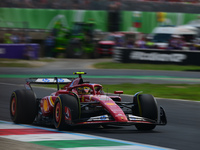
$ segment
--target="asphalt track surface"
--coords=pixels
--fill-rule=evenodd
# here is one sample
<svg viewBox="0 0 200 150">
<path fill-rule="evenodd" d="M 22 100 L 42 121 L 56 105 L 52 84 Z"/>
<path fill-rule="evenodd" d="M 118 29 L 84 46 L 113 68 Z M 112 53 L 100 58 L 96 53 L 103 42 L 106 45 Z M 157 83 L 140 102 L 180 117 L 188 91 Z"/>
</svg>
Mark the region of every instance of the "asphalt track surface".
<svg viewBox="0 0 200 150">
<path fill-rule="evenodd" d="M 91 66 L 93 63 L 107 61 L 112 61 L 112 59 L 86 59 L 82 60 L 78 59 L 60 59 L 60 60 L 53 62 L 47 64 L 37 68 L 9 68 L 3 67 L 0 71 L 0 78 L 25 78 L 43 76 L 43 77 L 54 76 L 61 76 L 74 77 L 71 73 L 78 71 L 83 71 L 88 73 L 84 77 L 85 79 L 89 78 L 91 82 L 97 82 L 101 84 L 105 84 L 130 83 L 153 83 L 158 84 L 169 83 L 179 83 L 196 84 L 200 84 L 200 72 L 184 71 L 163 71 L 141 70 L 132 70 L 128 69 L 124 70 L 108 69 L 95 69 Z M 34 61 L 31 63 L 35 63 Z"/>
<path fill-rule="evenodd" d="M 81 127 L 77 128 L 72 132 L 79 133 L 83 133 L 105 137 L 112 138 L 134 142 L 136 142 L 153 145 L 175 149 L 186 150 L 198 150 L 200 146 L 199 140 L 200 138 L 200 103 L 197 102 L 174 100 L 161 99 L 157 98 L 158 104 L 162 106 L 165 109 L 168 120 L 168 124 L 165 126 L 157 126 L 154 131 L 144 132 L 137 131 L 134 126 L 125 126 L 121 127 L 111 126 L 106 128 L 88 127 L 85 128 Z M 159 83 L 169 83 L 170 80 L 157 79 L 153 78 L 143 79 L 132 78 L 128 79 L 118 78 L 99 78 L 95 79 L 95 76 L 113 76 L 117 75 L 124 76 L 130 75 L 131 76 L 149 76 L 176 77 L 172 83 L 185 83 L 194 84 L 198 83 L 199 72 L 181 72 L 159 71 L 126 70 L 98 70 L 90 68 L 88 70 L 88 65 L 80 67 L 76 62 L 70 64 L 78 67 L 68 69 L 66 65 L 65 68 L 44 66 L 39 68 L 30 69 L 18 68 L 0 68 L 0 75 L 15 75 L 15 77 L 11 76 L 5 77 L 0 78 L 0 91 L 1 89 L 0 98 L 0 120 L 10 121 L 9 108 L 9 101 L 12 91 L 23 88 L 24 81 L 25 77 L 21 75 L 25 75 L 71 75 L 73 71 L 86 71 L 91 77 L 86 78 L 92 82 L 95 81 L 102 84 L 109 83 L 109 84 L 114 83 L 130 82 L 137 83 L 149 82 L 158 84 Z M 36 87 L 34 89 L 38 97 L 43 97 L 54 91 L 53 89 L 48 89 Z M 122 96 L 123 101 L 132 101 L 132 96 Z M 16 149 L 16 146 L 15 142 L 5 141 L 11 145 L 15 146 L 15 148 L 10 149 Z M 176 80 L 182 78 L 192 79 L 188 81 L 178 80 Z M 18 143 L 17 145 L 19 149 L 23 149 L 23 145 Z M 6 142 L 1 139 L 0 140 L 0 145 Z M 83 65 L 83 62 L 77 62 Z"/>
</svg>

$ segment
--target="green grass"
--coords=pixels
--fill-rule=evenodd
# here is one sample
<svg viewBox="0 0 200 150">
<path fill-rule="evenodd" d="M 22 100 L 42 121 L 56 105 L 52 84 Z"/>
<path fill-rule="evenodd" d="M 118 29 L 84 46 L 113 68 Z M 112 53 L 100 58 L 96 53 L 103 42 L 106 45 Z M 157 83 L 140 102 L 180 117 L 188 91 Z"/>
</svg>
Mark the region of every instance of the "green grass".
<svg viewBox="0 0 200 150">
<path fill-rule="evenodd" d="M 37 67 L 39 66 L 34 63 L 39 62 L 37 63 L 42 62 L 52 62 L 56 60 L 52 59 L 47 59 L 43 58 L 45 59 L 31 60 L 15 59 L 10 59 L 0 58 L 0 67 Z"/>
<path fill-rule="evenodd" d="M 101 62 L 103 63 L 97 63 L 93 65 L 94 68 L 101 69 L 133 69 L 150 70 L 162 70 L 179 71 L 200 71 L 200 66 L 181 65 L 176 65 L 170 64 L 172 65 L 160 64 L 152 64 L 126 63 L 107 62 Z M 29 60 L 11 59 L 5 59 L 1 58 L 0 61 L 0 67 L 39 67 L 33 63 L 36 62 L 50 62 L 57 61 L 54 59 L 50 59 L 44 58 L 37 60 Z M 31 61 L 32 63 L 27 63 Z"/>
<path fill-rule="evenodd" d="M 124 94 L 133 95 L 137 92 L 142 91 L 147 94 L 151 94 L 155 97 L 165 98 L 176 99 L 180 99 L 191 100 L 200 101 L 200 84 L 196 84 L 192 85 L 188 84 L 138 84 L 122 83 L 124 84 L 112 85 L 103 85 L 105 93 L 108 90 L 109 93 L 113 93 L 115 91 L 119 90 L 123 90 L 124 92 Z"/>
<path fill-rule="evenodd" d="M 178 99 L 191 100 L 200 101 L 200 84 L 147 84 L 149 83 L 140 84 L 122 83 L 124 84 L 106 85 L 102 85 L 105 93 L 114 93 L 114 91 L 124 91 L 124 94 L 133 95 L 138 92 L 141 91 L 143 91 L 143 93 L 150 94 L 151 94 L 155 97 L 164 98 L 174 99 Z M 56 87 L 55 83 L 54 85 L 49 84 L 47 85 L 38 85 L 36 86 L 41 86 L 49 88 L 55 88 L 56 91 Z M 64 86 L 62 85 L 60 85 L 60 88 Z"/>
<path fill-rule="evenodd" d="M 200 70 L 200 66 L 181 65 L 177 65 L 169 64 L 171 65 L 161 64 L 147 64 L 131 63 L 124 63 L 108 62 L 103 62 L 101 63 L 97 63 L 93 65 L 95 68 L 100 69 L 134 69 L 151 70 L 163 70 L 180 71 L 198 71 Z"/>
<path fill-rule="evenodd" d="M 5 63 L 0 62 L 0 67 L 32 67 L 32 65 L 23 63 L 17 63 L 13 62 Z"/>
</svg>

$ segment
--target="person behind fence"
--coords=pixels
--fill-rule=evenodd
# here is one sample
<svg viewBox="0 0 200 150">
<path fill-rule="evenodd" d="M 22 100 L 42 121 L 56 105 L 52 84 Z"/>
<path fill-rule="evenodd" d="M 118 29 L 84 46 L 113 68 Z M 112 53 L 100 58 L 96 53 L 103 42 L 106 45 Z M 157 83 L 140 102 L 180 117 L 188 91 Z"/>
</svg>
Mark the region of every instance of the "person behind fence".
<svg viewBox="0 0 200 150">
<path fill-rule="evenodd" d="M 152 40 L 152 37 L 146 37 L 145 47 L 150 49 L 155 48 L 156 48 L 155 44 Z"/>
<path fill-rule="evenodd" d="M 124 46 L 124 42 L 122 38 L 117 36 L 115 38 L 115 45 L 116 47 L 120 47 Z"/>
<path fill-rule="evenodd" d="M 51 34 L 48 36 L 47 37 L 45 40 L 45 57 L 53 57 L 53 53 L 52 55 L 53 51 L 53 50 L 55 46 L 55 40 L 53 35 Z"/>
<path fill-rule="evenodd" d="M 12 36 L 13 35 L 9 32 L 8 32 L 4 34 L 4 39 L 3 40 L 5 44 L 12 44 L 13 43 L 11 38 Z"/>
<path fill-rule="evenodd" d="M 134 39 L 133 38 L 129 38 L 127 41 L 126 46 L 128 48 L 134 48 Z"/>
<path fill-rule="evenodd" d="M 25 49 L 24 50 L 24 54 L 23 52 L 24 59 L 29 60 L 34 59 L 35 56 L 33 48 L 31 45 L 26 45 Z"/>
<path fill-rule="evenodd" d="M 182 37 L 178 35 L 172 35 L 172 37 L 169 41 L 169 44 L 168 49 L 171 50 L 182 50 L 184 45 L 184 41 L 180 38 Z"/>
<path fill-rule="evenodd" d="M 20 37 L 19 37 L 17 32 L 16 32 L 12 34 L 11 39 L 14 44 L 16 44 L 20 43 Z"/>
<path fill-rule="evenodd" d="M 194 40 L 193 41 L 193 50 L 200 50 L 200 38 L 199 37 Z"/>
<path fill-rule="evenodd" d="M 146 48 L 146 42 L 144 37 L 142 37 L 135 42 L 135 46 L 138 48 Z"/>
</svg>

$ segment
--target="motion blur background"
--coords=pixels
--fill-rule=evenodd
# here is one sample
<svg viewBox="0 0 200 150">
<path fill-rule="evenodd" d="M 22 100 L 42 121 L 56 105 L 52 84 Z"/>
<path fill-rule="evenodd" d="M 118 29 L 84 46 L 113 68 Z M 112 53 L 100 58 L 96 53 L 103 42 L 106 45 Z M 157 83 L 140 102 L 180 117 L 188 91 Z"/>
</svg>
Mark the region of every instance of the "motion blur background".
<svg viewBox="0 0 200 150">
<path fill-rule="evenodd" d="M 18 59 L 24 64 L 31 63 L 37 65 L 38 62 L 38 67 L 16 67 L 1 67 L 0 78 L 1 99 L 0 104 L 0 120 L 11 121 L 9 108 L 10 96 L 12 92 L 17 89 L 23 88 L 25 78 L 43 76 L 56 76 L 55 74 L 63 76 L 70 75 L 76 71 L 85 71 L 90 76 L 85 76 L 89 81 L 104 84 L 105 89 L 116 88 L 123 88 L 131 92 L 131 95 L 139 91 L 144 91 L 162 99 L 158 98 L 158 104 L 162 106 L 166 111 L 168 121 L 168 125 L 163 127 L 156 127 L 156 130 L 151 132 L 139 132 L 131 128 L 131 126 L 100 129 L 82 128 L 76 130 L 75 132 L 135 142 L 167 147 L 184 150 L 193 149 L 199 149 L 199 140 L 200 134 L 199 130 L 200 122 L 199 102 L 192 101 L 170 100 L 165 98 L 173 98 L 199 100 L 199 68 L 195 69 L 188 65 L 193 65 L 200 66 L 200 40 L 199 36 L 200 22 L 200 2 L 197 0 L 84 0 L 0 0 L 0 60 L 13 61 L 14 66 L 16 66 Z M 118 62 L 127 63 L 136 63 L 137 70 L 132 67 L 128 68 L 124 68 L 128 64 L 113 63 L 109 69 L 91 69 L 90 66 L 95 63 L 102 62 L 106 62 L 105 67 L 113 60 Z M 161 65 L 161 71 L 154 71 L 158 65 L 152 65 L 152 63 L 161 64 L 180 64 L 174 68 L 176 70 L 184 66 L 189 67 L 183 71 L 163 71 L 163 69 L 168 69 L 167 65 Z M 55 90 L 37 87 L 37 92 L 38 96 L 48 95 Z M 38 61 L 29 61 L 39 59 L 45 57 L 50 57 L 63 58 L 51 63 Z M 0 138 L 0 146 L 4 144 L 11 149 L 24 146 L 20 143 L 17 145 L 12 142 L 4 142 Z M 132 102 L 132 96 L 123 95 L 123 100 Z M 142 70 L 140 64 L 147 63 L 147 70 Z M 123 65 L 119 70 L 113 67 Z M 95 58 L 105 57 L 109 59 L 97 59 Z M 80 59 L 82 58 L 94 58 L 92 59 Z M 20 59 L 28 59 L 28 61 L 24 61 Z M 79 58 L 77 59 L 67 59 L 69 58 Z M 110 86 L 106 84 L 115 84 Z M 149 71 L 149 66 L 152 66 Z M 156 95 L 158 93 L 162 95 Z"/>
<path fill-rule="evenodd" d="M 0 7 L 0 44 L 0 58 L 36 59 L 40 57 L 60 57 L 97 58 L 103 56 L 111 56 L 114 54 L 113 49 L 117 47 L 149 49 L 174 50 L 199 50 L 200 44 L 199 31 L 200 25 L 199 4 L 199 0 L 111 0 L 33 0 L 1 0 Z M 179 32 L 173 31 L 176 26 L 184 28 Z M 18 55 L 12 55 L 18 51 Z M 160 42 L 157 38 L 162 39 Z M 166 27 L 161 29 L 160 27 Z"/>
</svg>

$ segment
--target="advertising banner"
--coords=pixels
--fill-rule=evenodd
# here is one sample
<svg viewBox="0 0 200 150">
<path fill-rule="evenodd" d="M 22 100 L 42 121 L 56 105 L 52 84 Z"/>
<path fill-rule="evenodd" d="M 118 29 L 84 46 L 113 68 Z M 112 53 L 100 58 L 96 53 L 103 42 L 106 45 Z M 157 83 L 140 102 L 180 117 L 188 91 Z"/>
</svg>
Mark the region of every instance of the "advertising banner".
<svg viewBox="0 0 200 150">
<path fill-rule="evenodd" d="M 28 29 L 40 29 L 47 30 L 53 28 L 56 22 L 60 21 L 65 26 L 71 28 L 74 22 L 85 22 L 89 20 L 93 20 L 96 24 L 96 29 L 103 31 L 108 31 L 108 11 L 94 10 L 75 10 L 53 9 L 39 9 L 17 8 L 0 8 L 0 28 L 24 28 L 25 24 L 28 24 Z M 173 25 L 175 26 L 180 25 L 184 25 L 196 22 L 200 22 L 200 14 L 184 13 L 180 13 L 158 12 L 153 12 L 131 11 L 120 11 L 120 31 L 129 31 L 133 30 L 147 34 L 151 33 L 154 28 L 163 25 Z"/>
<path fill-rule="evenodd" d="M 49 9 L 35 9 L 15 8 L 0 8 L 0 28 L 24 28 L 24 23 L 27 23 L 29 29 L 41 29 L 45 30 L 52 29 L 56 23 L 56 22 L 60 22 L 65 26 L 71 28 L 74 22 L 86 22 L 90 20 L 93 20 L 96 24 L 96 29 L 102 30 L 103 31 L 107 31 L 107 12 L 105 11 L 97 11 L 93 10 L 89 11 L 83 10 L 69 10 Z"/>
<path fill-rule="evenodd" d="M 37 59 L 39 54 L 39 44 L 0 44 L 0 58 L 4 58 L 21 59 Z"/>
<path fill-rule="evenodd" d="M 132 30 L 147 34 L 153 33 L 152 32 L 155 27 L 162 26 L 169 26 L 188 25 L 192 25 L 191 23 L 195 21 L 197 22 L 199 20 L 200 23 L 200 15 L 198 14 L 177 13 L 161 12 L 148 12 L 130 11 L 122 11 L 121 14 L 122 18 L 121 29 L 123 31 L 128 31 Z"/>
<path fill-rule="evenodd" d="M 200 61 L 199 60 L 200 56 L 200 52 L 198 51 L 192 51 L 174 50 L 166 50 L 148 49 L 143 49 L 135 48 L 131 49 L 123 48 L 116 48 L 113 57 L 115 61 L 125 63 L 138 63 L 157 64 L 169 64 L 188 65 L 200 65 Z"/>
</svg>

